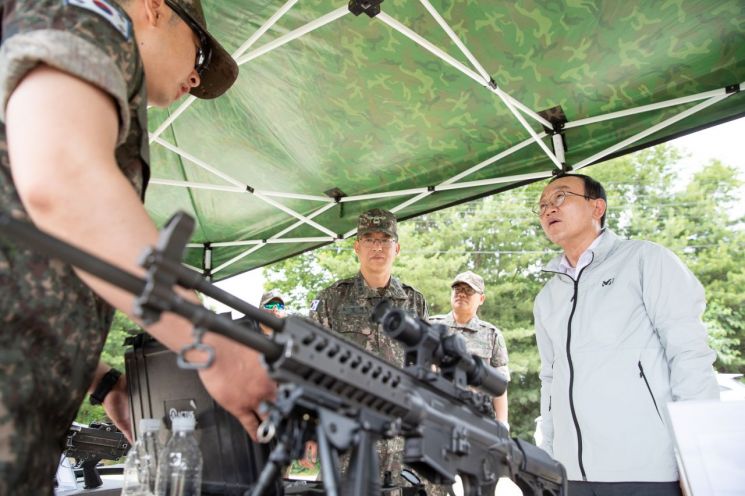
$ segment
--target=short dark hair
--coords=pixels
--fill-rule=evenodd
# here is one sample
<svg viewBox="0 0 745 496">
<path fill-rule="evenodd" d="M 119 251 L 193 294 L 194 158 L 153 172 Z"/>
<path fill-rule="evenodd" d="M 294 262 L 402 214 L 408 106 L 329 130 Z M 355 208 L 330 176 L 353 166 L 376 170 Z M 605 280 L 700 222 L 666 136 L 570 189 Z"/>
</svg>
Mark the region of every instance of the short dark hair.
<svg viewBox="0 0 745 496">
<path fill-rule="evenodd" d="M 576 177 L 582 179 L 584 186 L 584 194 L 591 199 L 603 199 L 606 204 L 606 210 L 600 220 L 601 229 L 605 226 L 605 222 L 607 210 L 607 195 L 605 190 L 601 183 L 591 177 L 580 174 L 561 174 L 551 179 L 549 184 L 559 179 L 566 177 Z"/>
</svg>

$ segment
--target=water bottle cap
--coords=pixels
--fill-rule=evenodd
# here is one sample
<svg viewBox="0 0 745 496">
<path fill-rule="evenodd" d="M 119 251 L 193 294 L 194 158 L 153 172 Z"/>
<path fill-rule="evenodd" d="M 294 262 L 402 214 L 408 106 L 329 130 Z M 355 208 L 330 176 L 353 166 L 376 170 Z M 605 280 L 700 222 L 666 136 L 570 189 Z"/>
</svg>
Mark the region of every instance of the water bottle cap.
<svg viewBox="0 0 745 496">
<path fill-rule="evenodd" d="M 172 431 L 193 431 L 195 427 L 196 423 L 196 419 L 192 416 L 177 416 L 172 419 Z"/>
<path fill-rule="evenodd" d="M 148 418 L 142 418 L 139 423 L 141 432 L 155 432 L 159 431 L 161 423 L 160 419 Z"/>
</svg>

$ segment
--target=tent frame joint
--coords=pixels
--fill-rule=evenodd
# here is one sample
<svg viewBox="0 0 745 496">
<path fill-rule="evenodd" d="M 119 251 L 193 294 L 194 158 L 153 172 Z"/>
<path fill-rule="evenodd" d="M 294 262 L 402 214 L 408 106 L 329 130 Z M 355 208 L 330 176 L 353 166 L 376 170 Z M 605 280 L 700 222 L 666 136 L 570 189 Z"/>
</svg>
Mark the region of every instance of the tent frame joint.
<svg viewBox="0 0 745 496">
<path fill-rule="evenodd" d="M 739 83 L 734 83 L 736 84 L 729 85 L 725 87 L 725 93 L 728 94 L 739 93 L 742 89 Z"/>
<path fill-rule="evenodd" d="M 349 0 L 348 7 L 349 11 L 356 16 L 365 13 L 368 17 L 373 18 L 377 16 L 381 11 L 380 4 L 385 0 Z"/>
<path fill-rule="evenodd" d="M 246 185 L 246 191 L 252 194 L 255 192 L 255 188 L 249 185 Z"/>
<path fill-rule="evenodd" d="M 563 163 L 561 169 L 556 169 L 552 170 L 552 176 L 561 177 L 565 175 L 566 175 L 573 170 L 573 169 L 572 165 L 564 163 Z"/>
<path fill-rule="evenodd" d="M 492 90 L 496 90 L 498 87 L 498 86 L 494 78 L 490 76 L 489 83 L 488 81 L 488 85 Z"/>
</svg>

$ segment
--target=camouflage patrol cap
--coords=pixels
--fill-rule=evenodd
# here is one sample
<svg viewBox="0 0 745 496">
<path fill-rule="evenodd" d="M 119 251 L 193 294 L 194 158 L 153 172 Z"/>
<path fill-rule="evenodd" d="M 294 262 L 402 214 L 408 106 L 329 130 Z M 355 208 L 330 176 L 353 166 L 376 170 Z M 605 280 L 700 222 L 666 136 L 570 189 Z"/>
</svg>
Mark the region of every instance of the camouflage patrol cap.
<svg viewBox="0 0 745 496">
<path fill-rule="evenodd" d="M 166 4 L 189 25 L 198 37 L 203 51 L 201 55 L 205 58 L 201 63 L 203 69 L 199 71 L 200 85 L 191 89 L 190 93 L 196 97 L 204 99 L 210 99 L 218 97 L 230 88 L 237 78 L 238 74 L 238 66 L 233 58 L 207 30 L 206 23 L 201 4 L 201 0 L 165 0 Z"/>
<path fill-rule="evenodd" d="M 260 307 L 271 301 L 277 300 L 285 304 L 285 297 L 280 291 L 276 289 L 271 290 L 263 293 L 262 298 L 261 296 Z"/>
<path fill-rule="evenodd" d="M 387 234 L 397 240 L 397 223 L 395 215 L 389 211 L 383 209 L 375 208 L 365 212 L 358 217 L 357 236 L 361 236 L 367 233 L 376 232 L 381 232 Z"/>
<path fill-rule="evenodd" d="M 457 275 L 454 279 L 451 284 L 451 288 L 457 284 L 462 283 L 466 284 L 479 293 L 483 295 L 485 288 L 483 278 L 471 271 L 467 271 Z"/>
</svg>

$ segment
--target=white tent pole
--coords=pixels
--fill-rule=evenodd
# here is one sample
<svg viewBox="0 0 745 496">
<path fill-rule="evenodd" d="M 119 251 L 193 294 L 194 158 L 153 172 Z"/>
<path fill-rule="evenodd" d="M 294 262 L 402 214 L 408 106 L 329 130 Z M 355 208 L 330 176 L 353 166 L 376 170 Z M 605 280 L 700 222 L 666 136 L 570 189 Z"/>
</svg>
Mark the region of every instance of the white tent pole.
<svg viewBox="0 0 745 496">
<path fill-rule="evenodd" d="M 272 244 L 310 243 L 323 242 L 332 242 L 336 240 L 336 237 L 305 237 L 301 238 L 282 238 L 262 240 L 250 240 L 214 243 L 210 244 L 211 248 L 220 247 L 230 247 L 263 244 L 263 243 Z M 205 244 L 197 243 L 189 243 L 186 248 L 203 248 Z"/>
<path fill-rule="evenodd" d="M 249 48 L 289 10 L 299 0 L 289 0 L 272 16 L 245 42 L 230 56 L 235 59 L 241 55 Z M 197 98 L 190 95 L 151 135 L 150 144 L 156 138 L 160 136 L 164 130 L 172 124 Z"/>
<path fill-rule="evenodd" d="M 362 201 L 371 199 L 395 197 L 398 196 L 406 196 L 428 191 L 426 187 L 423 188 L 417 188 L 385 192 L 351 196 L 347 197 L 342 197 L 339 201 L 343 203 L 349 202 Z"/>
<path fill-rule="evenodd" d="M 437 186 L 434 191 L 443 191 L 459 189 L 472 188 L 489 185 L 507 183 L 544 178 L 552 176 L 552 170 L 540 172 L 509 176 L 459 183 Z"/>
<path fill-rule="evenodd" d="M 214 274 L 256 251 L 268 243 L 262 242 L 258 244 L 227 261 L 214 269 L 212 273 Z M 303 221 L 299 221 L 269 238 L 270 239 L 277 239 L 304 223 Z M 332 208 L 336 204 L 327 204 L 308 215 L 307 217 L 311 219 Z"/>
<path fill-rule="evenodd" d="M 402 210 L 410 205 L 415 203 L 424 198 L 430 195 L 433 191 L 427 191 L 407 200 L 404 202 L 391 209 L 391 212 L 395 213 Z"/>
<path fill-rule="evenodd" d="M 296 4 L 298 0 L 289 0 L 274 14 L 250 37 L 231 55 L 235 59 L 241 56 L 262 36 L 283 16 Z"/>
<path fill-rule="evenodd" d="M 487 83 L 491 80 L 491 77 L 466 46 L 462 42 L 449 25 L 442 17 L 439 13 L 431 4 L 428 0 L 420 0 L 421 4 L 423 5 L 461 51 L 467 58 Z"/>
<path fill-rule="evenodd" d="M 269 239 L 276 239 L 293 230 L 298 227 L 304 223 L 303 221 L 299 221 L 270 237 Z M 312 219 L 324 212 L 335 206 L 335 203 L 329 203 L 318 209 L 306 217 Z M 336 234 L 333 236 L 336 237 Z"/>
<path fill-rule="evenodd" d="M 237 64 L 242 65 L 283 45 L 308 33 L 331 22 L 340 18 L 349 13 L 348 7 L 344 6 L 339 8 L 312 21 L 272 41 L 267 43 L 256 49 L 238 58 L 237 57 Z"/>
<path fill-rule="evenodd" d="M 450 184 L 458 181 L 462 178 L 480 170 L 487 166 L 504 158 L 520 150 L 533 143 L 533 140 L 529 138 L 494 156 L 489 158 L 474 166 L 464 171 L 441 183 L 442 184 Z"/>
<path fill-rule="evenodd" d="M 321 202 L 326 203 L 335 203 L 335 200 L 326 196 L 301 194 L 285 192 L 270 191 L 260 190 L 256 189 L 255 192 L 270 197 L 287 198 Z"/>
<path fill-rule="evenodd" d="M 237 187 L 241 187 L 245 189 L 247 185 L 224 173 L 203 161 L 197 158 L 180 148 L 158 137 L 153 140 L 168 150 L 169 150 L 197 165 L 230 183 Z"/>
<path fill-rule="evenodd" d="M 555 164 L 560 169 L 562 165 L 515 108 L 510 101 L 511 97 L 499 88 L 493 88 L 476 73 L 440 49 L 418 34 L 383 12 L 374 17 L 380 20 L 432 53 L 473 79 L 480 84 L 499 96 L 511 112 L 528 132 L 535 143 L 537 143 L 546 154 Z"/>
<path fill-rule="evenodd" d="M 728 97 L 730 94 L 724 94 L 705 101 L 680 113 L 675 116 L 657 124 L 598 153 L 575 164 L 572 169 L 579 169 L 589 165 L 611 154 L 652 134 L 694 114 Z"/>
<path fill-rule="evenodd" d="M 331 231 L 293 210 L 271 199 L 267 196 L 258 191 L 249 191 L 247 185 L 223 173 L 206 163 L 189 154 L 183 150 L 165 141 L 160 138 L 156 138 L 156 142 L 201 167 L 211 172 L 238 187 L 241 187 L 263 201 L 284 212 L 312 226 L 330 236 L 336 237 L 336 233 Z M 330 202 L 331 207 L 336 203 Z"/>
<path fill-rule="evenodd" d="M 243 240 L 241 241 L 237 241 L 217 242 L 209 244 L 213 247 L 226 247 L 243 246 L 259 244 L 263 243 L 263 240 Z M 204 243 L 189 243 L 185 246 L 188 248 L 200 248 L 204 247 Z"/>
<path fill-rule="evenodd" d="M 177 118 L 196 100 L 196 97 L 192 95 L 189 95 L 165 120 L 154 132 L 150 134 L 149 142 L 152 144 Z"/>
<path fill-rule="evenodd" d="M 284 212 L 325 233 L 330 236 L 335 238 L 337 234 L 312 220 L 309 218 L 279 203 L 260 193 L 254 191 L 254 196 L 261 199 L 267 203 Z"/>
<path fill-rule="evenodd" d="M 278 244 L 301 243 L 333 242 L 338 238 L 335 236 L 333 237 L 316 237 L 294 238 L 286 238 L 268 239 L 267 242 L 269 244 Z"/>
<path fill-rule="evenodd" d="M 534 142 L 538 144 L 551 161 L 555 164 L 557 168 L 562 169 L 562 165 L 555 155 L 547 146 L 539 136 L 530 126 L 521 114 L 516 110 L 505 92 L 498 87 L 496 88 L 489 87 L 490 90 L 499 96 L 510 111 L 530 135 Z"/>
<path fill-rule="evenodd" d="M 227 261 L 215 268 L 212 272 L 213 275 L 230 265 L 247 256 L 261 248 L 265 244 L 263 243 L 257 244 L 251 248 L 239 254 L 231 259 Z"/>
<path fill-rule="evenodd" d="M 149 185 L 156 185 L 180 187 L 195 189 L 201 189 L 212 190 L 236 193 L 246 193 L 245 187 L 212 184 L 173 180 L 160 178 L 151 178 L 149 181 Z"/>
<path fill-rule="evenodd" d="M 247 193 L 246 186 L 237 186 L 219 185 L 213 184 L 174 180 L 162 178 L 151 178 L 149 184 L 154 185 L 158 185 L 180 187 L 195 189 L 200 189 L 213 190 L 236 193 Z M 300 194 L 284 192 L 269 191 L 259 190 L 255 190 L 255 193 L 259 193 L 265 196 L 272 197 L 287 198 L 314 201 L 326 203 L 335 203 L 335 200 L 325 196 Z"/>
<path fill-rule="evenodd" d="M 673 99 L 620 111 L 610 113 L 569 122 L 565 123 L 564 128 L 567 129 L 574 128 L 590 124 L 637 114 L 649 111 L 657 110 L 678 105 L 689 103 L 714 97 L 726 94 L 726 89 L 719 89 L 710 91 Z"/>
<path fill-rule="evenodd" d="M 565 163 L 565 153 L 563 141 L 561 134 L 552 134 L 552 139 L 554 150 L 558 160 L 562 163 Z"/>
<path fill-rule="evenodd" d="M 460 62 L 424 38 L 384 12 L 380 12 L 375 18 L 380 20 L 389 26 L 413 41 L 443 60 L 469 77 L 478 83 L 483 86 L 488 86 L 488 82 L 486 81 L 478 74 L 464 65 Z"/>
<path fill-rule="evenodd" d="M 428 0 L 419 0 L 423 5 L 461 51 L 465 55 L 487 84 L 493 79 L 460 39 L 451 27 L 431 4 Z M 510 95 L 508 95 L 511 102 L 524 113 L 540 123 L 544 126 L 550 129 L 553 127 L 550 122 L 514 98 Z"/>
</svg>

